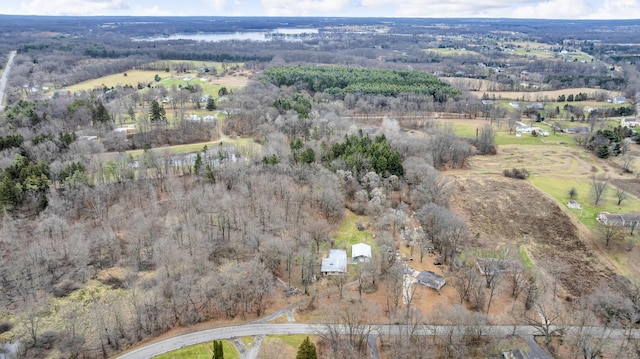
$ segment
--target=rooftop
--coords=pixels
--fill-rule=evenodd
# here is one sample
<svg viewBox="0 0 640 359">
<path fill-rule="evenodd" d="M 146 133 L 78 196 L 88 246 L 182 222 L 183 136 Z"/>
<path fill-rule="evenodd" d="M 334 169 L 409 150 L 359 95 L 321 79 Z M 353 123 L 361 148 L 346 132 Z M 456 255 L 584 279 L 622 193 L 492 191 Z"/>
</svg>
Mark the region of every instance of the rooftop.
<svg viewBox="0 0 640 359">
<path fill-rule="evenodd" d="M 326 273 L 335 272 L 343 273 L 347 273 L 347 257 L 346 250 L 336 249 L 331 249 L 329 252 L 328 257 L 322 259 L 321 272 Z"/>
<path fill-rule="evenodd" d="M 363 243 L 360 243 L 352 245 L 352 258 L 355 258 L 363 256 L 364 257 L 371 258 L 372 255 L 371 246 Z"/>
</svg>

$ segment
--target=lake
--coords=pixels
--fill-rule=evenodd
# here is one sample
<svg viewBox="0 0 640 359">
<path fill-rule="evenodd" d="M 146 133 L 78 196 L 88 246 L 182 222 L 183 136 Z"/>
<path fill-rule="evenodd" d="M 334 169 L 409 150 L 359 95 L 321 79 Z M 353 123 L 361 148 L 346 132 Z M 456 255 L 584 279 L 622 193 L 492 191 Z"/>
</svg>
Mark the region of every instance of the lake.
<svg viewBox="0 0 640 359">
<path fill-rule="evenodd" d="M 275 39 L 295 40 L 300 37 L 317 34 L 319 33 L 319 29 L 315 28 L 310 28 L 306 29 L 300 28 L 279 28 L 269 31 L 249 31 L 222 33 L 208 33 L 204 32 L 194 33 L 179 33 L 163 36 L 163 35 L 144 38 L 134 38 L 133 41 L 158 41 L 181 40 L 188 40 L 210 42 L 215 42 L 235 40 L 268 41 Z"/>
</svg>

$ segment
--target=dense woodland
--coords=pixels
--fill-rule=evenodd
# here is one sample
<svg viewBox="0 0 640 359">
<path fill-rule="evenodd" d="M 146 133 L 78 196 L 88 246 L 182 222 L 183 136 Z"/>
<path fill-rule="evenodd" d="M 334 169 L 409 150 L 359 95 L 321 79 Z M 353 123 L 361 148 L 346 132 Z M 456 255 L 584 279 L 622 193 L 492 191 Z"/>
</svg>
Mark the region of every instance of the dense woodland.
<svg viewBox="0 0 640 359">
<path fill-rule="evenodd" d="M 480 129 L 475 138 L 461 138 L 450 128 L 433 125 L 433 113 L 452 114 L 461 118 L 486 118 L 514 129 L 520 119 L 562 118 L 561 111 L 515 111 L 486 104 L 472 92 L 477 80 L 491 80 L 498 91 L 521 90 L 523 76 L 547 89 L 590 87 L 623 92 L 631 101 L 608 115 L 633 116 L 640 85 L 634 49 L 627 45 L 639 25 L 635 22 L 585 22 L 576 27 L 560 22 L 529 21 L 521 27 L 507 20 L 496 20 L 497 31 L 486 31 L 484 25 L 464 20 L 437 20 L 450 26 L 447 38 L 432 20 L 385 21 L 366 19 L 311 19 L 309 24 L 287 19 L 292 26 L 315 26 L 323 29 L 318 36 L 297 40 L 202 42 L 179 40 L 151 42 L 138 40 L 144 36 L 199 31 L 272 29 L 272 20 L 252 19 L 251 25 L 213 24 L 204 17 L 188 22 L 165 18 L 145 24 L 117 18 L 37 19 L 2 16 L 0 48 L 0 63 L 5 64 L 9 51 L 17 50 L 6 91 L 6 109 L 0 116 L 0 339 L 22 342 L 21 357 L 107 358 L 139 342 L 175 328 L 206 321 L 257 318 L 274 309 L 284 293 L 275 278 L 296 278 L 309 309 L 318 304 L 312 283 L 318 278 L 320 254 L 332 244 L 331 234 L 348 210 L 370 217 L 376 246 L 395 253 L 405 221 L 411 216 L 424 230 L 415 256 L 421 261 L 431 246 L 455 275 L 451 283 L 460 294 L 460 307 L 453 305 L 429 320 L 446 324 L 475 326 L 486 323 L 498 280 L 492 275 L 480 277 L 463 255 L 474 235 L 463 219 L 450 208 L 452 186 L 442 171 L 465 168 L 473 156 L 496 154 L 495 135 L 491 126 Z M 106 75 L 140 69 L 180 74 L 196 70 L 190 60 L 243 64 L 232 71 L 250 71 L 253 77 L 244 88 L 207 95 L 198 85 L 166 88 L 149 82 L 135 87 L 104 87 L 68 94 L 64 87 Z M 586 298 L 582 309 L 607 324 L 631 329 L 640 319 L 640 286 L 621 276 L 611 283 L 612 293 L 571 293 L 572 298 Z M 374 317 L 388 322 L 415 325 L 427 320 L 402 302 L 402 270 L 394 256 L 383 252 L 357 274 L 359 285 L 384 283 L 388 306 Z M 411 332 L 386 342 L 401 358 L 462 358 L 483 352 L 482 334 L 470 335 L 454 325 L 451 334 L 427 349 Z M 588 53 L 593 61 L 569 61 L 508 56 L 498 41 L 536 41 Z M 514 299 L 549 316 L 539 276 L 524 269 L 509 275 Z M 624 140 L 638 135 L 619 129 L 598 129 L 578 141 L 601 157 L 624 156 Z M 327 336 L 323 357 L 366 357 L 363 337 Z M 579 103 L 588 96 L 578 93 L 562 111 L 567 118 L 595 126 Z M 220 139 L 219 145 L 194 150 L 195 156 L 173 154 L 161 146 L 204 142 Z M 223 121 L 189 122 L 188 112 L 206 107 L 224 112 Z M 344 319 L 350 305 L 366 306 L 358 301 L 340 303 L 327 317 L 332 320 L 375 320 L 369 317 Z M 447 57 L 423 50 L 462 47 L 474 52 Z M 598 29 L 612 27 L 616 38 L 606 43 Z M 344 25 L 390 29 L 384 31 L 349 31 Z M 539 325 L 535 315 L 522 314 L 519 321 Z M 113 131 L 127 123 L 135 124 L 135 133 Z M 252 138 L 251 145 L 237 145 L 237 137 Z M 631 344 L 621 352 L 623 356 L 638 349 Z M 575 347 L 595 345 L 589 337 Z M 407 135 L 409 130 L 419 130 L 424 136 Z M 438 78 L 459 78 L 450 83 Z"/>
</svg>

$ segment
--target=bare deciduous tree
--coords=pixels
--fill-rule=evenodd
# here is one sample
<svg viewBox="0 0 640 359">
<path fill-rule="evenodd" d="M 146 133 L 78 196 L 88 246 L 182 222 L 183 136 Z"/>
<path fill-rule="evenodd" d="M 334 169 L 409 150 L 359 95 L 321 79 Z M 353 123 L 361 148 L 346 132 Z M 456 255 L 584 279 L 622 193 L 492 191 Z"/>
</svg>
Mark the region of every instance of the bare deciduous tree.
<svg viewBox="0 0 640 359">
<path fill-rule="evenodd" d="M 609 178 L 604 175 L 599 175 L 597 176 L 593 176 L 592 179 L 591 192 L 593 200 L 595 205 L 598 205 L 602 198 L 608 187 Z"/>
<path fill-rule="evenodd" d="M 472 266 L 465 266 L 456 272 L 454 277 L 449 281 L 451 286 L 456 290 L 459 296 L 460 300 L 460 304 L 462 304 L 466 301 L 469 301 L 474 287 L 476 287 L 479 279 L 479 275 L 476 269 Z"/>
<path fill-rule="evenodd" d="M 601 237 L 605 243 L 605 247 L 608 247 L 612 241 L 618 241 L 624 239 L 624 235 L 621 228 L 613 224 L 609 223 L 600 223 L 599 227 L 598 227 Z"/>
<path fill-rule="evenodd" d="M 345 357 L 344 354 L 348 357 L 360 357 L 359 353 L 364 353 L 367 346 L 367 339 L 369 335 L 376 327 L 370 323 L 374 323 L 380 316 L 380 311 L 377 306 L 369 304 L 363 304 L 356 301 L 355 303 L 342 303 L 331 307 L 331 311 L 325 314 L 325 323 L 322 327 L 322 331 L 318 335 L 328 343 L 332 358 Z"/>
<path fill-rule="evenodd" d="M 536 303 L 533 308 L 533 312 L 525 317 L 527 323 L 535 328 L 544 338 L 544 344 L 548 347 L 551 343 L 552 336 L 562 333 L 564 328 L 563 325 L 565 310 L 558 301 L 550 300 L 546 300 L 541 302 Z"/>
<path fill-rule="evenodd" d="M 617 187 L 616 188 L 615 195 L 617 199 L 617 204 L 618 206 L 621 205 L 622 201 L 628 198 L 628 193 L 621 188 Z"/>
</svg>

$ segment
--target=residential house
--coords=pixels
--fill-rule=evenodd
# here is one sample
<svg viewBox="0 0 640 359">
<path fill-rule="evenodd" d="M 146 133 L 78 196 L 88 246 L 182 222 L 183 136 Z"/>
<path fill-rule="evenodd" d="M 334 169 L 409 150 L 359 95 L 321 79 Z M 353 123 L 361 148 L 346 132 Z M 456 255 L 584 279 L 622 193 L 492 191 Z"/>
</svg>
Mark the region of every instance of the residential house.
<svg viewBox="0 0 640 359">
<path fill-rule="evenodd" d="M 623 127 L 634 128 L 638 126 L 640 126 L 640 122 L 637 119 L 633 118 L 622 118 L 621 121 L 620 125 Z"/>
<path fill-rule="evenodd" d="M 538 103 L 529 104 L 526 106 L 528 110 L 529 109 L 542 110 L 544 109 L 544 104 L 537 102 Z"/>
<path fill-rule="evenodd" d="M 533 130 L 534 129 L 530 126 L 526 125 L 520 125 L 515 128 L 516 132 L 527 133 L 531 133 Z"/>
<path fill-rule="evenodd" d="M 446 280 L 444 277 L 437 274 L 431 271 L 424 270 L 418 273 L 415 277 L 416 281 L 421 284 L 438 291 L 446 284 Z"/>
<path fill-rule="evenodd" d="M 609 101 L 615 104 L 623 104 L 627 102 L 626 98 L 622 96 L 619 96 L 612 98 L 611 101 Z"/>
<path fill-rule="evenodd" d="M 357 262 L 369 262 L 372 256 L 371 251 L 371 246 L 363 243 L 360 243 L 352 245 L 352 262 L 356 263 Z"/>
<path fill-rule="evenodd" d="M 608 225 L 620 227 L 640 227 L 640 213 L 632 213 L 624 214 L 604 212 L 600 212 L 598 215 L 597 220 L 604 225 Z"/>
<path fill-rule="evenodd" d="M 341 275 L 347 273 L 347 255 L 346 250 L 338 249 L 330 249 L 329 252 L 328 257 L 322 259 L 321 267 L 321 271 L 322 275 Z"/>
<path fill-rule="evenodd" d="M 574 134 L 582 133 L 586 133 L 590 132 L 589 127 L 581 126 L 575 126 L 577 127 L 573 127 L 567 128 L 563 130 L 565 133 Z"/>
</svg>

